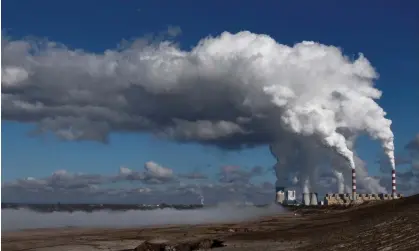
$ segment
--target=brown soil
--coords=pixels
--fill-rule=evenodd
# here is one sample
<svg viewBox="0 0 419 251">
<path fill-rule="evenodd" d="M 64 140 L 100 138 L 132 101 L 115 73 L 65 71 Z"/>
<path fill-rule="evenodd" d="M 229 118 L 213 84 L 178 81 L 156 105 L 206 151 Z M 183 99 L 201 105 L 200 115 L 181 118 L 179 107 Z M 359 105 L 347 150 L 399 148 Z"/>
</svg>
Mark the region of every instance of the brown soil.
<svg viewBox="0 0 419 251">
<path fill-rule="evenodd" d="M 227 246 L 214 249 L 223 251 L 246 250 L 264 251 L 275 250 L 343 250 L 347 251 L 356 250 L 419 250 L 419 195 L 393 201 L 381 202 L 342 209 L 298 209 L 297 216 L 292 212 L 271 217 L 263 218 L 257 221 L 232 224 L 222 224 L 186 226 L 168 226 L 156 228 L 118 229 L 49 229 L 24 231 L 9 233 L 2 233 L 2 250 L 104 250 L 131 250 L 141 244 L 150 248 L 156 243 L 170 243 L 174 246 L 182 247 L 182 250 L 192 250 L 210 248 L 213 242 L 219 243 L 223 242 Z M 137 250 L 147 250 L 140 246 Z"/>
</svg>

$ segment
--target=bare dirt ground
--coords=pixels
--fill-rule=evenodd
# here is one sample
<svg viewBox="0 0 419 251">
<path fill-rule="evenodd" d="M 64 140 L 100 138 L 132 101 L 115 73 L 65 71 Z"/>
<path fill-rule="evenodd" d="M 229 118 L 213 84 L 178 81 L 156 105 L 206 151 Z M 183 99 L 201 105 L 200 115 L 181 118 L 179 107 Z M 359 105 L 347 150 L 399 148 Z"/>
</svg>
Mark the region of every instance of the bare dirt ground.
<svg viewBox="0 0 419 251">
<path fill-rule="evenodd" d="M 231 224 L 223 224 L 184 226 L 168 226 L 156 228 L 104 229 L 78 229 L 74 228 L 33 230 L 16 232 L 2 233 L 2 250 L 41 250 L 45 251 L 62 250 L 116 250 L 132 250 L 141 244 L 136 250 L 169 250 L 154 248 L 162 243 L 171 243 L 178 245 L 176 250 L 203 250 L 211 248 L 212 243 L 224 242 L 225 247 L 219 247 L 214 250 L 226 251 L 315 250 L 380 250 L 384 251 L 403 250 L 419 250 L 419 195 L 394 201 L 390 201 L 352 207 L 343 210 L 321 209 L 305 209 L 296 211 L 297 216 L 292 212 L 262 219 L 256 221 Z"/>
</svg>

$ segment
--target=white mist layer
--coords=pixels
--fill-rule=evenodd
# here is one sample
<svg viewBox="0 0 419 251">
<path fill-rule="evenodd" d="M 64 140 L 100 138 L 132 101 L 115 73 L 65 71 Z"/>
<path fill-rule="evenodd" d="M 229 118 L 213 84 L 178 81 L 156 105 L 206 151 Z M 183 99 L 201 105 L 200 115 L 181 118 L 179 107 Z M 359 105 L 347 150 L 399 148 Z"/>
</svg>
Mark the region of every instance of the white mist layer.
<svg viewBox="0 0 419 251">
<path fill-rule="evenodd" d="M 40 132 L 53 131 L 57 136 L 67 140 L 91 140 L 106 141 L 110 131 L 149 131 L 175 140 L 219 144 L 233 138 L 242 145 L 251 144 L 264 135 L 263 143 L 272 144 L 271 151 L 279 161 L 276 167 L 278 180 L 282 179 L 278 170 L 286 166 L 285 157 L 294 160 L 303 157 L 316 158 L 315 154 L 322 151 L 323 157 L 333 154 L 339 155 L 346 163 L 349 168 L 355 169 L 354 155 L 348 146 L 346 131 L 355 134 L 367 133 L 371 138 L 379 140 L 393 168 L 395 168 L 393 134 L 390 127 L 391 121 L 385 118 L 386 112 L 374 101 L 381 97 L 381 92 L 374 87 L 374 81 L 378 76 L 371 64 L 361 53 L 354 61 L 345 56 L 339 48 L 308 41 L 289 46 L 278 43 L 269 36 L 244 31 L 234 34 L 226 32 L 217 37 L 204 38 L 190 51 L 181 50 L 172 43 L 163 42 L 156 45 L 136 46 L 135 41 L 131 47 L 120 50 L 108 50 L 102 54 L 87 53 L 80 50 L 72 50 L 54 43 L 48 43 L 41 46 L 24 41 L 4 41 L 2 52 L 3 101 L 2 114 L 5 119 L 26 122 L 37 122 Z M 291 165 L 298 171 L 305 190 L 312 189 L 315 164 L 307 162 Z M 296 153 L 275 150 L 289 138 L 301 145 Z"/>
<path fill-rule="evenodd" d="M 154 226 L 158 225 L 179 224 L 227 223 L 250 220 L 283 212 L 285 211 L 282 207 L 275 205 L 271 205 L 267 207 L 239 207 L 228 204 L 220 204 L 219 206 L 200 209 L 185 210 L 165 209 L 147 210 L 143 211 L 137 210 L 131 210 L 123 212 L 107 211 L 98 211 L 90 213 L 77 211 L 72 213 L 66 212 L 41 213 L 26 209 L 8 209 L 2 210 L 2 216 L 1 225 L 2 231 L 13 231 L 25 229 L 46 228 L 73 227 L 110 227 L 114 228 Z"/>
</svg>

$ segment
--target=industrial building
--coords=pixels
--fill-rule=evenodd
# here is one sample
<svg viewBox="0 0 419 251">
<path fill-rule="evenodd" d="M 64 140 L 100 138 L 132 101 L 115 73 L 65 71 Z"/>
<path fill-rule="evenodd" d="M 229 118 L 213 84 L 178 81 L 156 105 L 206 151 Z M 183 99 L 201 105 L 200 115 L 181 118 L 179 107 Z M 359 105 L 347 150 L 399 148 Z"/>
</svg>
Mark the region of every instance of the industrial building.
<svg viewBox="0 0 419 251">
<path fill-rule="evenodd" d="M 404 196 L 401 194 L 396 194 L 396 197 L 391 194 L 355 194 L 355 199 L 349 194 L 326 194 L 325 198 L 324 199 L 324 205 L 339 205 L 360 204 L 366 202 L 377 201 L 390 200 L 402 198 Z"/>
<path fill-rule="evenodd" d="M 326 194 L 324 201 L 324 205 L 339 205 L 360 204 L 366 202 L 377 201 L 397 199 L 404 197 L 400 194 L 396 194 L 396 173 L 395 169 L 392 169 L 392 190 L 391 194 L 357 194 L 356 189 L 356 171 L 354 167 L 352 170 L 352 194 Z"/>
<path fill-rule="evenodd" d="M 285 187 L 277 187 L 276 196 L 276 203 L 286 205 L 293 205 L 297 204 L 296 195 L 296 191 L 294 190 L 286 190 Z"/>
<path fill-rule="evenodd" d="M 396 194 L 395 198 L 392 194 L 355 194 L 355 199 L 354 199 L 354 194 L 347 193 L 345 194 L 326 194 L 324 200 L 320 200 L 317 193 L 302 193 L 302 199 L 301 204 L 306 206 L 329 205 L 343 205 L 360 204 L 366 202 L 378 201 L 398 199 L 404 196 L 401 194 Z M 296 199 L 296 190 L 289 190 L 283 187 L 279 187 L 281 188 L 277 188 L 276 199 L 276 203 L 283 205 L 297 205 L 299 204 Z"/>
<path fill-rule="evenodd" d="M 318 194 L 313 192 L 309 193 L 302 193 L 302 204 L 306 206 L 327 205 L 341 205 L 360 204 L 365 202 L 378 201 L 398 199 L 404 196 L 396 193 L 396 173 L 395 169 L 392 169 L 392 190 L 391 194 L 357 194 L 356 189 L 356 171 L 354 167 L 352 170 L 352 193 L 340 194 L 326 194 L 323 201 L 318 201 Z M 288 190 L 283 187 L 276 187 L 276 203 L 286 205 L 297 205 L 296 196 L 295 190 Z"/>
</svg>

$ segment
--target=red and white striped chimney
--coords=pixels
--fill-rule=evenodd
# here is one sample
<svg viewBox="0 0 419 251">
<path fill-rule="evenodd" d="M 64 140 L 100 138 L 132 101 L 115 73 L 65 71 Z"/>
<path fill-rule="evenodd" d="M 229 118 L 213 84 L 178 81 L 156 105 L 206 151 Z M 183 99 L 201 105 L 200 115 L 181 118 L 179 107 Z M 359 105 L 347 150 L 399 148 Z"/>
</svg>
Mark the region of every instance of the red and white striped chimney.
<svg viewBox="0 0 419 251">
<path fill-rule="evenodd" d="M 354 167 L 352 170 L 352 200 L 356 200 L 356 172 Z"/>
<path fill-rule="evenodd" d="M 392 169 L 392 196 L 394 197 L 398 196 L 396 194 L 396 173 L 395 169 Z"/>
</svg>

